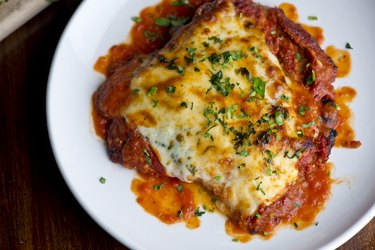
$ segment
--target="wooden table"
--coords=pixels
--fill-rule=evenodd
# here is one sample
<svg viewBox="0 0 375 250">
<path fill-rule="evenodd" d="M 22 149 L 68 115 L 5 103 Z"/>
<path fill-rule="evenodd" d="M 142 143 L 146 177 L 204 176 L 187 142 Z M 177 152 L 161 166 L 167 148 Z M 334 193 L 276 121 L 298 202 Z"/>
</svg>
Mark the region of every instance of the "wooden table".
<svg viewBox="0 0 375 250">
<path fill-rule="evenodd" d="M 81 1 L 77 0 L 63 0 L 53 4 L 41 13 L 0 43 L 0 151 L 0 249 L 126 249 L 96 224 L 79 205 L 64 182 L 56 164 L 49 141 L 47 130 L 45 106 L 47 79 L 53 55 L 58 41 L 64 28 L 70 17 Z M 338 249 L 375 249 L 375 218 L 367 226 L 348 242 Z"/>
</svg>

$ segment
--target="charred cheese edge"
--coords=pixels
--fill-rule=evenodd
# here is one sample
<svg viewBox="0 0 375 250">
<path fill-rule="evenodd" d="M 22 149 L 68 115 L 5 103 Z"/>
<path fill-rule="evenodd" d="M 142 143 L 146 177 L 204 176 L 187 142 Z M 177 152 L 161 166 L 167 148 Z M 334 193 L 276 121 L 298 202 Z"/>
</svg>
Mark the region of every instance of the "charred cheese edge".
<svg viewBox="0 0 375 250">
<path fill-rule="evenodd" d="M 213 14 L 217 17 L 209 20 L 202 20 L 189 26 L 175 39 L 148 62 L 144 62 L 146 66 L 131 82 L 132 95 L 130 104 L 123 108 L 122 113 L 128 123 L 135 125 L 139 131 L 149 142 L 170 177 L 176 177 L 185 182 L 200 182 L 218 197 L 219 207 L 226 213 L 240 212 L 242 216 L 252 216 L 261 204 L 269 205 L 276 199 L 283 195 L 298 177 L 297 160 L 298 152 L 285 142 L 298 138 L 295 127 L 297 115 L 290 105 L 292 94 L 290 87 L 291 81 L 285 76 L 277 59 L 267 47 L 264 33 L 252 26 L 248 19 L 237 13 L 232 3 L 228 3 Z"/>
</svg>

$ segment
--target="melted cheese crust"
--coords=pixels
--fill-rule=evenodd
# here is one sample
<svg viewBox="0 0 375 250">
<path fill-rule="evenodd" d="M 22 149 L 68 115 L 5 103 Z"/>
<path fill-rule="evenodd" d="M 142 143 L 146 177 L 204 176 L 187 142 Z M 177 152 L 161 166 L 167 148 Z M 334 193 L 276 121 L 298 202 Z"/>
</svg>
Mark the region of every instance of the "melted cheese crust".
<svg viewBox="0 0 375 250">
<path fill-rule="evenodd" d="M 289 152 L 289 156 L 297 153 L 288 142 L 298 137 L 295 126 L 296 114 L 290 106 L 292 95 L 290 88 L 290 80 L 285 76 L 277 59 L 267 47 L 264 34 L 252 26 L 246 18 L 236 12 L 231 2 L 215 12 L 216 20 L 203 20 L 185 28 L 184 32 L 150 61 L 145 63 L 145 68 L 130 82 L 133 92 L 130 104 L 121 111 L 128 122 L 135 125 L 139 131 L 149 142 L 165 169 L 168 176 L 176 177 L 185 182 L 202 182 L 218 199 L 220 208 L 226 213 L 240 212 L 244 216 L 252 216 L 261 204 L 268 205 L 285 193 L 290 185 L 296 181 L 298 173 L 296 166 L 298 157 L 286 157 L 285 153 Z"/>
</svg>

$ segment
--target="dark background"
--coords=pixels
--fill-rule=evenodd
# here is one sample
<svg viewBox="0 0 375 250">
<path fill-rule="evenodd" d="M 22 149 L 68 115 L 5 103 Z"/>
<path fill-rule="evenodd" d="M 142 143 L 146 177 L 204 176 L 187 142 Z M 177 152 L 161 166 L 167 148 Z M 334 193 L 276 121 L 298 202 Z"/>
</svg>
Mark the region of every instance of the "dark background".
<svg viewBox="0 0 375 250">
<path fill-rule="evenodd" d="M 48 74 L 55 49 L 62 32 L 69 19 L 81 1 L 77 0 L 62 0 L 53 4 L 0 43 L 0 249 L 126 249 L 98 226 L 79 205 L 65 184 L 56 164 L 49 141 L 46 122 L 45 103 Z M 339 249 L 344 250 L 353 249 L 375 249 L 375 218 L 366 227 L 353 238 Z"/>
</svg>

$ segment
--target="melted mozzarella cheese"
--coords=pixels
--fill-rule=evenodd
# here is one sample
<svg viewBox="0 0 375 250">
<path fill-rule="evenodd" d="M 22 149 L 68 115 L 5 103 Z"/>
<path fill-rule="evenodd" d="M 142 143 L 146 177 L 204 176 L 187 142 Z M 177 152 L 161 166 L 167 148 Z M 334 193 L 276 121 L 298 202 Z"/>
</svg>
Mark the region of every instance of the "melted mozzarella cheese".
<svg viewBox="0 0 375 250">
<path fill-rule="evenodd" d="M 226 7 L 216 11 L 216 21 L 204 20 L 185 28 L 181 35 L 159 53 L 139 75 L 132 80 L 131 87 L 134 91 L 130 105 L 126 106 L 122 113 L 129 123 L 136 125 L 141 134 L 149 141 L 169 176 L 178 178 L 186 182 L 201 182 L 214 194 L 219 197 L 220 207 L 227 213 L 238 211 L 247 217 L 255 213 L 259 205 L 264 204 L 268 205 L 285 193 L 289 185 L 293 184 L 297 178 L 298 172 L 296 167 L 297 157 L 284 157 L 287 151 L 294 152 L 287 143 L 289 138 L 296 138 L 295 119 L 296 115 L 286 100 L 292 96 L 289 87 L 290 80 L 285 76 L 277 59 L 268 48 L 263 33 L 250 25 L 247 19 L 236 13 L 233 5 L 229 2 Z M 262 86 L 266 86 L 263 97 Z"/>
</svg>

